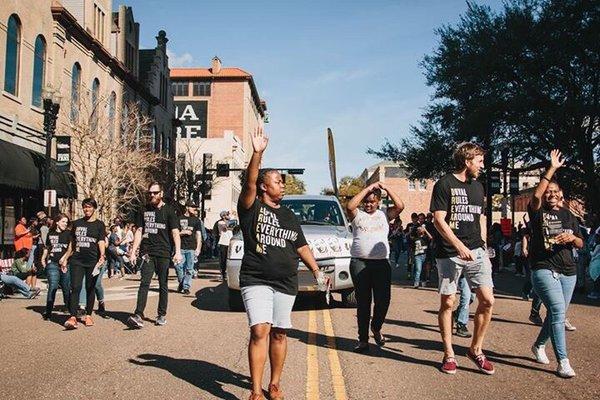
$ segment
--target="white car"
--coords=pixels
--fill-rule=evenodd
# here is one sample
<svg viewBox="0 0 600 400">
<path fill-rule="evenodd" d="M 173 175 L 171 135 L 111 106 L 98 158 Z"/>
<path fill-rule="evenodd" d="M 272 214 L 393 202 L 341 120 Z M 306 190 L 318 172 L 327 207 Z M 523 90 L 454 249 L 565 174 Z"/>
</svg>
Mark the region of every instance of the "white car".
<svg viewBox="0 0 600 400">
<path fill-rule="evenodd" d="M 320 268 L 330 280 L 330 291 L 340 293 L 343 305 L 355 305 L 356 301 L 353 284 L 349 269 L 352 237 L 347 220 L 340 204 L 335 196 L 315 195 L 291 195 L 283 197 L 281 205 L 291 209 L 298 218 L 309 246 Z M 229 306 L 231 310 L 239 310 L 243 309 L 240 291 L 239 280 L 240 271 L 244 250 L 243 239 L 240 232 L 232 238 L 229 244 L 229 250 L 227 260 L 227 280 L 229 295 Z M 318 288 L 310 270 L 300 261 L 298 270 L 299 292 L 317 292 Z"/>
</svg>

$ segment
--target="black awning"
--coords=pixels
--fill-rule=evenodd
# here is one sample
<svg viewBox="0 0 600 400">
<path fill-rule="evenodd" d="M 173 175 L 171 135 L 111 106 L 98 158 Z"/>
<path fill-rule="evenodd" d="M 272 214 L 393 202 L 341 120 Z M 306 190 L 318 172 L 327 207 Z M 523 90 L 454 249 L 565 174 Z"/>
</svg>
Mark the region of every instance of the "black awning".
<svg viewBox="0 0 600 400">
<path fill-rule="evenodd" d="M 23 147 L 1 140 L 0 141 L 0 185 L 14 187 L 18 189 L 36 192 L 40 192 L 45 166 L 45 155 Z M 72 175 L 67 173 L 60 173 L 56 172 L 54 159 L 52 160 L 51 171 L 50 187 L 57 191 L 57 195 L 61 197 L 76 198 L 76 187 Z"/>
</svg>

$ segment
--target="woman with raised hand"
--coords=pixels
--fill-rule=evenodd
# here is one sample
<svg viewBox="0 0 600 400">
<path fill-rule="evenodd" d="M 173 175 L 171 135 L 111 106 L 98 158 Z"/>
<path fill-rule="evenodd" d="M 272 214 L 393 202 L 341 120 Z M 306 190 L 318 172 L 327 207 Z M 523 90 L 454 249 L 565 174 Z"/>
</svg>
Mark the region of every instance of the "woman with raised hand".
<svg viewBox="0 0 600 400">
<path fill-rule="evenodd" d="M 250 326 L 250 338 L 248 350 L 252 388 L 249 400 L 263 400 L 262 379 L 268 353 L 270 359 L 271 377 L 268 388 L 269 398 L 273 400 L 283 400 L 283 394 L 280 384 L 281 376 L 287 352 L 287 329 L 291 328 L 291 312 L 298 289 L 298 256 L 311 269 L 318 283 L 324 284 L 324 274 L 319 269 L 305 238 L 298 220 L 293 212 L 280 204 L 285 192 L 285 186 L 281 175 L 277 170 L 269 169 L 259 170 L 263 154 L 268 144 L 268 139 L 259 128 L 252 136 L 253 153 L 247 169 L 247 174 L 238 203 L 238 212 L 245 250 L 241 266 L 240 277 L 241 292 Z"/>
<path fill-rule="evenodd" d="M 583 242 L 576 217 L 566 208 L 561 207 L 561 188 L 553 178 L 555 172 L 565 164 L 561 154 L 556 148 L 550 155 L 550 165 L 542 177 L 532 196 L 528 209 L 530 221 L 531 237 L 530 249 L 531 277 L 533 288 L 547 308 L 546 318 L 532 349 L 537 362 L 544 364 L 550 363 L 545 351 L 545 343 L 550 337 L 558 363 L 557 374 L 564 378 L 574 377 L 575 373 L 568 359 L 565 331 L 565 315 L 575 287 L 577 267 L 573 257 L 573 248 L 583 248 Z"/>
</svg>

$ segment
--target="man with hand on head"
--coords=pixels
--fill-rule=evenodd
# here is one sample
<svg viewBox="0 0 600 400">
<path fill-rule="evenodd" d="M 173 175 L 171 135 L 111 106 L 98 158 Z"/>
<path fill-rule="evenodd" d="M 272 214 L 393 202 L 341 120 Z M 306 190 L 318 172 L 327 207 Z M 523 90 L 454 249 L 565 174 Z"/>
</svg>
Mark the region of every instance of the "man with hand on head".
<svg viewBox="0 0 600 400">
<path fill-rule="evenodd" d="M 196 216 L 197 206 L 193 201 L 189 200 L 185 204 L 186 210 L 183 216 L 179 217 L 179 223 L 181 242 L 181 250 L 183 262 L 175 265 L 179 286 L 178 291 L 184 294 L 190 294 L 191 281 L 194 271 L 194 266 L 200 254 L 202 245 L 202 223 Z"/>
</svg>

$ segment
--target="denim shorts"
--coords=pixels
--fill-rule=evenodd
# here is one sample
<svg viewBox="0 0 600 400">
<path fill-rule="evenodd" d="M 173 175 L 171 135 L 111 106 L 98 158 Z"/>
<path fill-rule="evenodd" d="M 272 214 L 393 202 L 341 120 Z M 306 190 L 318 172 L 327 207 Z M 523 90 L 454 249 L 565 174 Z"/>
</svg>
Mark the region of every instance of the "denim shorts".
<svg viewBox="0 0 600 400">
<path fill-rule="evenodd" d="M 482 287 L 487 287 L 494 288 L 492 277 L 492 266 L 486 250 L 481 248 L 471 250 L 476 260 L 472 261 L 461 260 L 458 256 L 449 258 L 437 259 L 436 258 L 439 282 L 439 293 L 443 295 L 451 295 L 456 293 L 459 279 L 463 272 L 469 286 L 473 290 Z"/>
<path fill-rule="evenodd" d="M 263 285 L 254 285 L 241 288 L 241 294 L 245 306 L 249 324 L 250 327 L 262 323 L 268 323 L 275 328 L 288 329 L 292 327 L 291 320 L 291 312 L 296 296 L 282 293 L 275 290 L 269 286 Z"/>
</svg>

